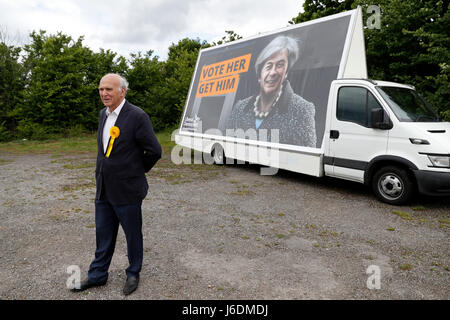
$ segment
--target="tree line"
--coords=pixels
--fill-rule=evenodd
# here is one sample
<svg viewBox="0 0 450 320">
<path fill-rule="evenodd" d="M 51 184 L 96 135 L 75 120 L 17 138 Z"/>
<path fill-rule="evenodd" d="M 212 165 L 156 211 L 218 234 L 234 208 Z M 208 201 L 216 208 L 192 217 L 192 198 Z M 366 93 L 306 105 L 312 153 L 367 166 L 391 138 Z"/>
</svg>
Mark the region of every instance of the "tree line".
<svg viewBox="0 0 450 320">
<path fill-rule="evenodd" d="M 304 12 L 300 13 L 290 21 L 291 25 L 353 9 L 362 5 L 368 75 L 370 79 L 391 81 L 413 85 L 438 112 L 445 121 L 450 121 L 450 23 L 449 0 L 309 0 L 305 0 L 303 7 Z M 380 23 L 379 28 L 369 28 L 366 23 L 375 14 L 369 10 L 369 6 L 376 6 L 380 11 Z"/>
<path fill-rule="evenodd" d="M 127 98 L 150 114 L 155 131 L 175 126 L 179 123 L 197 58 L 200 49 L 242 38 L 233 31 L 227 31 L 221 41 L 210 43 L 196 39 L 185 38 L 170 46 L 167 61 L 160 61 L 153 51 L 131 53 L 128 59 L 109 50 L 101 49 L 96 53 L 83 44 L 83 37 L 76 39 L 61 33 L 50 35 L 42 31 L 30 33 L 30 43 L 20 47 L 9 44 L 4 34 L 0 33 L 0 141 L 22 138 L 33 139 L 44 139 L 56 135 L 77 135 L 83 132 L 96 132 L 98 125 L 98 112 L 103 106 L 98 96 L 98 83 L 103 75 L 110 72 L 120 73 L 126 77 L 130 85 Z M 300 13 L 288 22 L 294 24 L 352 9 L 359 5 L 366 9 L 368 5 L 378 5 L 381 11 L 380 29 L 365 28 L 365 38 L 369 78 L 413 84 L 435 106 L 446 121 L 450 121 L 450 86 L 449 81 L 450 45 L 450 16 L 448 10 L 448 0 L 416 0 L 412 1 L 396 0 L 306 0 Z M 368 18 L 368 14 L 363 8 L 364 20 Z"/>
<path fill-rule="evenodd" d="M 156 131 L 175 125 L 178 121 L 183 108 L 199 49 L 208 45 L 198 39 L 184 39 L 169 47 L 168 61 L 160 61 L 151 50 L 145 53 L 131 53 L 129 60 L 109 50 L 102 49 L 98 52 L 94 52 L 83 44 L 83 36 L 76 40 L 69 36 L 61 33 L 49 35 L 44 31 L 30 33 L 31 42 L 21 48 L 8 45 L 4 42 L 0 43 L 0 140 L 4 141 L 15 138 L 42 139 L 61 134 L 72 135 L 95 131 L 98 126 L 98 113 L 103 107 L 98 94 L 98 85 L 102 76 L 111 72 L 122 74 L 126 77 L 130 85 L 127 95 L 128 99 L 145 110 L 150 116 Z"/>
</svg>

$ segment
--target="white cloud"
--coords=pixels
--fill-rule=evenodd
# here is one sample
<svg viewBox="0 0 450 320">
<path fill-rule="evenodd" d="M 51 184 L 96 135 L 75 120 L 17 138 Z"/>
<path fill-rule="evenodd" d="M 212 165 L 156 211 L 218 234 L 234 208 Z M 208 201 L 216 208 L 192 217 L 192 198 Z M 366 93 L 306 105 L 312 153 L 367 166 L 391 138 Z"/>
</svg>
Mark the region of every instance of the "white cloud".
<svg viewBox="0 0 450 320">
<path fill-rule="evenodd" d="M 123 0 L 119 1 L 105 0 L 62 0 L 56 1 L 34 0 L 0 0 L 0 25 L 13 33 L 19 32 L 24 39 L 32 31 L 46 30 L 50 35 L 60 31 L 76 39 L 84 34 L 84 44 L 96 52 L 100 48 L 109 49 L 127 57 L 132 52 L 152 50 L 163 59 L 166 58 L 168 46 L 186 37 L 194 38 L 198 37 L 202 40 L 212 41 L 225 35 L 225 30 L 232 30 L 245 37 L 285 27 L 290 19 L 297 15 L 301 9 L 303 1 L 295 0 L 251 0 L 155 0 L 149 1 Z"/>
</svg>

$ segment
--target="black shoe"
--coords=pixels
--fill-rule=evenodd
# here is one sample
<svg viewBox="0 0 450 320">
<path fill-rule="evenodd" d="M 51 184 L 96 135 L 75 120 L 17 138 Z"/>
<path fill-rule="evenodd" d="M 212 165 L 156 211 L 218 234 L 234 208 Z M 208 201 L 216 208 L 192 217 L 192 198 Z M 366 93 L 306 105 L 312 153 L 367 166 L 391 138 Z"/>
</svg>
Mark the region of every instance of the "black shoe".
<svg viewBox="0 0 450 320">
<path fill-rule="evenodd" d="M 95 283 L 89 282 L 89 279 L 86 279 L 80 282 L 80 286 L 81 287 L 77 288 L 76 287 L 70 290 L 73 292 L 79 292 L 84 291 L 90 288 L 95 287 L 102 286 L 106 284 L 106 282 L 102 283 Z"/>
<path fill-rule="evenodd" d="M 131 277 L 127 277 L 127 279 L 125 285 L 123 289 L 123 293 L 124 295 L 128 295 L 135 291 L 137 289 L 139 281 L 139 276 L 135 277 L 133 276 L 129 276 Z"/>
</svg>

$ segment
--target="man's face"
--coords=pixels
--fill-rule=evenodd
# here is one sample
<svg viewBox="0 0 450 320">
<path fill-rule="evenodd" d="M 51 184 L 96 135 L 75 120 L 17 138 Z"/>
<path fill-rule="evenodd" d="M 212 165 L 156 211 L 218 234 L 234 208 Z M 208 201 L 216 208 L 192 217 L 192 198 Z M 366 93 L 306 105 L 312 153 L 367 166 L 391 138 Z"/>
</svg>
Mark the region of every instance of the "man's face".
<svg viewBox="0 0 450 320">
<path fill-rule="evenodd" d="M 288 64 L 288 49 L 284 49 L 274 54 L 266 60 L 261 70 L 259 81 L 260 85 L 261 94 L 270 95 L 274 95 L 278 92 L 285 77 L 287 72 Z"/>
<path fill-rule="evenodd" d="M 101 79 L 99 87 L 99 91 L 100 97 L 102 101 L 105 106 L 110 108 L 111 111 L 115 109 L 121 103 L 125 96 L 125 88 L 121 88 L 119 91 L 120 83 L 120 78 L 116 75 L 107 75 Z"/>
</svg>

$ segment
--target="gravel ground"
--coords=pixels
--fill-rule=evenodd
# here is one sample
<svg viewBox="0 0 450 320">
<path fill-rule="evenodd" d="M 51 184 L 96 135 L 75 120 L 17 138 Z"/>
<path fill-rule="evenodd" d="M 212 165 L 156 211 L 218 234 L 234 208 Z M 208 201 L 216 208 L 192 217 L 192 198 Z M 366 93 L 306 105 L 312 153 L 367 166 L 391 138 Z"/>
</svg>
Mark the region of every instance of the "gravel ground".
<svg viewBox="0 0 450 320">
<path fill-rule="evenodd" d="M 143 204 L 144 261 L 139 288 L 131 296 L 123 297 L 122 292 L 127 264 L 125 236 L 120 229 L 107 285 L 80 293 L 73 293 L 67 289 L 68 266 L 78 265 L 84 279 L 95 251 L 94 186 L 95 154 L 64 156 L 47 154 L 19 155 L 2 152 L 0 159 L 0 299 L 75 299 L 86 300 L 109 299 L 409 299 L 450 299 L 450 266 L 449 255 L 450 199 L 417 198 L 410 206 L 396 207 L 378 202 L 370 191 L 358 184 L 327 178 L 317 178 L 281 171 L 276 176 L 260 176 L 260 167 L 252 165 L 218 166 L 193 164 L 177 166 L 171 163 L 168 152 L 148 175 L 150 190 Z M 376 286 L 380 288 L 368 289 L 368 283 Z M 379 281 L 373 280 L 379 274 Z"/>
</svg>

